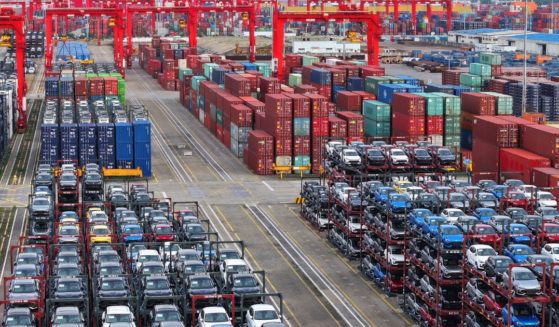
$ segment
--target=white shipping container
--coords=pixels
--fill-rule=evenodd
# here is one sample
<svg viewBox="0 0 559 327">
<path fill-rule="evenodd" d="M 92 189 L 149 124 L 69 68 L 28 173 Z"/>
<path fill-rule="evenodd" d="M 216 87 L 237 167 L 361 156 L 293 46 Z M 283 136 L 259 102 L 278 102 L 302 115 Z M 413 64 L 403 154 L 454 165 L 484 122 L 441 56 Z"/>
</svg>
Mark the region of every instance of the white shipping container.
<svg viewBox="0 0 559 327">
<path fill-rule="evenodd" d="M 326 64 L 333 65 L 335 65 L 338 64 L 336 63 L 341 61 L 340 59 L 332 58 L 326 58 Z"/>
<path fill-rule="evenodd" d="M 178 67 L 181 68 L 187 68 L 187 60 L 185 59 L 178 59 Z"/>
<path fill-rule="evenodd" d="M 443 135 L 429 135 L 431 143 L 434 145 L 439 146 L 443 146 L 443 143 L 444 139 Z"/>
<path fill-rule="evenodd" d="M 203 124 L 204 124 L 205 113 L 203 109 L 200 109 L 199 112 L 199 117 L 198 117 L 200 122 Z"/>
</svg>

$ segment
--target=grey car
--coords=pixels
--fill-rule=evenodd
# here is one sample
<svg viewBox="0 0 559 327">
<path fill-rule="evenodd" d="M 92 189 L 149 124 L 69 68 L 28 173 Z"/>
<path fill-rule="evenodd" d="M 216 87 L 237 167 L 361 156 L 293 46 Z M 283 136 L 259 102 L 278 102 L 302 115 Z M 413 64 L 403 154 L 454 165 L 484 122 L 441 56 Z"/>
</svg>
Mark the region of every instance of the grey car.
<svg viewBox="0 0 559 327">
<path fill-rule="evenodd" d="M 512 290 L 514 294 L 521 296 L 528 295 L 537 295 L 541 294 L 541 286 L 534 273 L 530 269 L 523 267 L 513 267 L 510 271 L 510 277 L 509 275 L 509 271 L 505 271 L 503 274 L 503 282 L 505 286 Z"/>
<path fill-rule="evenodd" d="M 72 306 L 62 306 L 57 308 L 54 314 L 51 319 L 51 326 L 54 327 L 72 326 L 79 327 L 85 327 L 85 320 L 83 315 L 78 307 Z"/>
<path fill-rule="evenodd" d="M 4 315 L 4 320 L 1 326 L 10 327 L 35 327 L 36 325 L 34 316 L 30 308 L 23 307 L 19 308 L 15 307 L 16 308 L 8 308 Z"/>
<path fill-rule="evenodd" d="M 34 279 L 15 279 L 10 282 L 8 293 L 8 301 L 16 301 L 25 306 L 29 306 L 31 308 L 37 308 L 38 302 L 40 299 L 40 288 L 39 281 Z M 32 301 L 35 303 L 25 303 L 25 301 Z"/>
<path fill-rule="evenodd" d="M 66 190 L 72 190 L 76 188 L 77 186 L 77 178 L 74 174 L 70 173 L 64 173 L 60 176 L 60 180 L 59 182 L 61 189 Z"/>
<path fill-rule="evenodd" d="M 100 278 L 98 286 L 98 295 L 101 302 L 105 302 L 111 298 L 123 298 L 129 296 L 129 288 L 125 278 L 123 277 L 104 277 Z"/>
<path fill-rule="evenodd" d="M 47 197 L 34 197 L 31 203 L 30 209 L 32 217 L 33 216 L 49 216 L 52 212 L 52 204 L 51 200 Z"/>
<path fill-rule="evenodd" d="M 85 291 L 82 282 L 79 278 L 71 277 L 69 278 L 60 278 L 55 281 L 54 292 L 54 297 L 57 299 L 80 299 L 84 297 Z"/>
<path fill-rule="evenodd" d="M 142 284 L 143 295 L 147 297 L 154 296 L 172 296 L 172 291 L 169 282 L 166 276 L 148 276 L 143 279 Z"/>
</svg>

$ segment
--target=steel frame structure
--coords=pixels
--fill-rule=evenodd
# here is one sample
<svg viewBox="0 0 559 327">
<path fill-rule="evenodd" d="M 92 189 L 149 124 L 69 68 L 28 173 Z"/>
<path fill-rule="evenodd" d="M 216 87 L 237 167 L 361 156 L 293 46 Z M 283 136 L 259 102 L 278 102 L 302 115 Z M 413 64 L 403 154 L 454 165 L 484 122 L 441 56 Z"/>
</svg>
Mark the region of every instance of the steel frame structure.
<svg viewBox="0 0 559 327">
<path fill-rule="evenodd" d="M 367 59 L 369 65 L 379 65 L 379 42 L 382 32 L 379 20 L 378 15 L 367 12 L 359 11 L 317 12 L 285 12 L 279 11 L 276 6 L 274 10 L 272 27 L 273 33 L 273 58 L 277 58 L 277 79 L 282 80 L 284 73 L 284 47 L 285 23 L 288 21 L 305 21 L 309 22 L 320 21 L 338 21 L 367 22 Z"/>
<path fill-rule="evenodd" d="M 124 48 L 123 44 L 124 32 L 123 10 L 114 8 L 54 8 L 45 10 L 45 38 L 46 42 L 45 47 L 45 69 L 52 69 L 53 48 L 52 39 L 52 20 L 53 16 L 65 16 L 69 15 L 80 16 L 93 16 L 97 17 L 106 16 L 113 17 L 115 21 L 114 30 L 114 58 L 115 64 L 124 78 L 125 75 L 123 63 L 124 55 Z"/>
<path fill-rule="evenodd" d="M 203 7 L 199 6 L 187 7 L 157 7 L 135 6 L 126 6 L 126 13 L 127 18 L 126 33 L 127 46 L 126 53 L 126 61 L 127 67 L 131 67 L 132 63 L 131 59 L 133 50 L 132 35 L 133 14 L 139 13 L 152 15 L 152 23 L 156 13 L 165 13 L 186 14 L 188 18 L 187 21 L 187 26 L 189 38 L 189 47 L 193 48 L 197 48 L 197 22 L 199 13 L 218 12 L 227 12 L 248 13 L 249 29 L 249 61 L 254 62 L 256 58 L 255 35 L 255 10 L 254 6 L 240 5 L 226 5 L 220 6 Z"/>
</svg>

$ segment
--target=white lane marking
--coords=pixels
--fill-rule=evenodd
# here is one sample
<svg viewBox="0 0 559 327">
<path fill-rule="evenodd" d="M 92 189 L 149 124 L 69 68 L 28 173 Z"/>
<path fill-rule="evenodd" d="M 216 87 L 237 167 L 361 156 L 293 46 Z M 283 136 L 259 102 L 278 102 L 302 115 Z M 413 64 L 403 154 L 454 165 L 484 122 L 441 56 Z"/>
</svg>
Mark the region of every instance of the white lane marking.
<svg viewBox="0 0 559 327">
<path fill-rule="evenodd" d="M 262 182 L 269 190 L 273 192 L 274 190 L 266 181 L 262 181 Z"/>
</svg>

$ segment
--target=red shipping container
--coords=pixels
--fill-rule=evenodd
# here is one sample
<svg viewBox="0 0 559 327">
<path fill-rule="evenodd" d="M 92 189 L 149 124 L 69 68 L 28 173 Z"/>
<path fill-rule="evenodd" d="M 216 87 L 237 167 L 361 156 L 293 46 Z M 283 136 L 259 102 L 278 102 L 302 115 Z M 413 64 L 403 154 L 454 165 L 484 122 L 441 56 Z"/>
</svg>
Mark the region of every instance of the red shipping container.
<svg viewBox="0 0 559 327">
<path fill-rule="evenodd" d="M 281 92 L 281 88 L 280 83 L 277 79 L 278 78 L 261 77 L 259 80 L 260 89 L 260 93 L 263 99 L 266 94 L 278 94 Z"/>
<path fill-rule="evenodd" d="M 310 115 L 310 100 L 308 97 L 301 94 L 283 94 L 288 97 L 292 100 L 293 110 L 293 117 L 309 117 Z"/>
<path fill-rule="evenodd" d="M 237 104 L 230 107 L 230 122 L 234 123 L 238 127 L 253 127 L 253 111 L 248 107 L 243 104 Z"/>
<path fill-rule="evenodd" d="M 528 185 L 531 181 L 532 169 L 540 167 L 550 167 L 550 160 L 546 158 L 525 150 L 517 148 L 502 148 L 499 153 L 500 161 L 500 171 L 501 175 L 509 175 L 513 174 L 524 181 Z"/>
<path fill-rule="evenodd" d="M 472 131 L 473 143 L 473 150 L 476 151 L 475 149 L 476 143 L 481 141 L 501 147 L 509 148 L 518 146 L 518 125 L 515 124 L 495 116 L 477 116 L 474 118 Z"/>
<path fill-rule="evenodd" d="M 392 100 L 392 107 L 393 113 L 398 113 L 399 115 L 416 116 L 425 116 L 425 98 L 421 96 L 415 94 L 409 93 L 394 93 Z"/>
<path fill-rule="evenodd" d="M 231 148 L 231 133 L 229 129 L 227 128 L 223 128 L 223 141 L 222 141 L 225 146 L 229 149 Z"/>
<path fill-rule="evenodd" d="M 278 136 L 274 137 L 274 155 L 277 156 L 291 156 L 293 152 L 292 142 L 293 142 L 291 135 L 289 136 Z"/>
<path fill-rule="evenodd" d="M 332 95 L 332 89 L 331 85 L 324 85 L 311 83 L 311 85 L 315 87 L 317 89 L 317 93 L 329 99 L 331 99 Z"/>
<path fill-rule="evenodd" d="M 534 185 L 538 187 L 554 187 L 551 183 L 551 176 L 559 176 L 559 169 L 553 168 L 534 168 L 533 170 L 532 168 L 531 180 L 530 184 Z"/>
<path fill-rule="evenodd" d="M 364 78 L 368 76 L 384 76 L 385 74 L 385 70 L 383 67 L 377 66 L 362 66 L 360 70 L 361 70 L 361 72 L 360 76 Z"/>
<path fill-rule="evenodd" d="M 341 111 L 354 111 L 361 112 L 361 99 L 360 95 L 350 91 L 339 91 L 336 96 L 336 101 L 337 109 Z"/>
<path fill-rule="evenodd" d="M 317 88 L 311 85 L 307 84 L 302 84 L 294 87 L 294 91 L 295 93 L 304 94 L 309 93 L 314 94 L 318 94 L 318 92 Z"/>
<path fill-rule="evenodd" d="M 444 124 L 444 120 L 443 116 L 427 116 L 426 127 L 426 133 L 429 135 L 441 135 L 443 134 Z"/>
<path fill-rule="evenodd" d="M 254 99 L 250 101 L 246 101 L 245 99 L 245 105 L 250 108 L 256 113 L 261 112 L 265 112 L 265 104 L 262 102 L 256 99 Z"/>
<path fill-rule="evenodd" d="M 499 148 L 494 142 L 488 143 L 483 141 L 479 141 L 474 143 L 472 153 L 472 171 L 480 173 L 497 173 L 499 169 Z"/>
<path fill-rule="evenodd" d="M 223 126 L 217 125 L 216 126 L 216 134 L 215 132 L 216 137 L 220 142 L 224 143 L 223 132 Z"/>
<path fill-rule="evenodd" d="M 90 79 L 89 88 L 89 96 L 104 96 L 104 79 L 101 77 L 94 77 Z"/>
<path fill-rule="evenodd" d="M 353 93 L 358 94 L 361 98 L 361 108 L 362 106 L 362 102 L 368 100 L 376 100 L 376 96 L 374 94 L 364 91 L 353 91 Z"/>
<path fill-rule="evenodd" d="M 292 135 L 293 131 L 293 122 L 291 118 L 279 117 L 271 117 L 267 115 L 262 123 L 261 129 L 267 132 L 275 137 L 287 137 Z"/>
<path fill-rule="evenodd" d="M 461 95 L 461 110 L 467 112 L 472 113 L 478 115 L 487 115 L 494 116 L 496 113 L 496 97 L 482 93 L 470 92 L 462 92 Z"/>
<path fill-rule="evenodd" d="M 87 78 L 83 77 L 75 77 L 75 85 L 74 83 L 75 96 L 83 96 L 87 97 L 88 95 L 88 82 Z"/>
<path fill-rule="evenodd" d="M 392 101 L 392 136 L 413 137 L 423 135 L 425 135 L 425 98 L 414 94 L 406 93 L 394 93 Z"/>
<path fill-rule="evenodd" d="M 347 78 L 346 79 L 347 74 L 345 70 L 339 69 L 328 69 L 331 73 L 332 79 L 332 85 L 339 86 L 345 86 Z"/>
<path fill-rule="evenodd" d="M 329 122 L 329 136 L 333 138 L 345 138 L 347 135 L 347 125 L 346 121 L 340 118 L 336 117 L 330 117 L 328 118 Z"/>
<path fill-rule="evenodd" d="M 346 121 L 347 125 L 347 137 L 363 137 L 364 133 L 364 119 L 362 115 L 354 112 L 342 111 L 335 113 L 338 117 Z"/>
<path fill-rule="evenodd" d="M 320 118 L 313 118 L 311 124 L 311 135 L 314 137 L 328 137 L 329 131 L 329 122 L 328 117 L 322 117 Z"/>
<path fill-rule="evenodd" d="M 527 150 L 550 159 L 554 168 L 559 168 L 559 129 L 550 126 L 542 125 L 525 125 L 521 127 L 521 133 L 522 137 L 521 142 L 521 147 Z"/>
<path fill-rule="evenodd" d="M 475 118 L 477 115 L 466 112 L 461 112 L 460 121 L 461 129 L 470 130 L 470 131 L 473 130 L 473 126 Z"/>
<path fill-rule="evenodd" d="M 250 96 L 251 91 L 250 82 L 249 80 L 243 77 L 238 74 L 225 74 L 225 89 L 231 92 L 231 94 L 238 96 Z"/>
<path fill-rule="evenodd" d="M 306 95 L 310 100 L 310 106 L 311 104 L 310 110 L 311 116 L 314 120 L 314 118 L 323 117 L 328 117 L 329 113 L 328 112 L 328 100 L 326 97 L 316 94 L 306 94 Z"/>
<path fill-rule="evenodd" d="M 266 94 L 265 97 L 266 111 L 267 115 L 279 117 L 287 117 L 291 118 L 293 114 L 292 109 L 293 102 L 289 97 L 282 94 Z"/>
<path fill-rule="evenodd" d="M 310 155 L 311 151 L 310 137 L 308 136 L 294 136 L 293 141 L 293 156 L 304 155 Z"/>
</svg>

